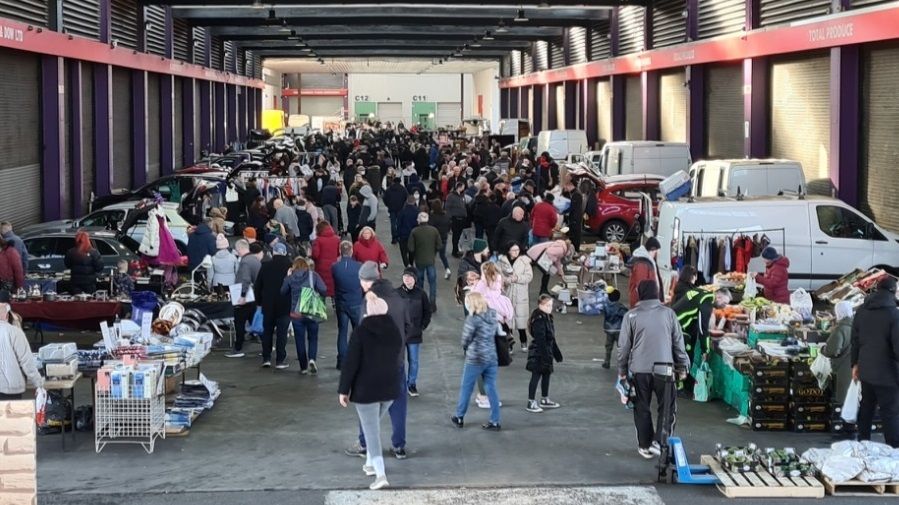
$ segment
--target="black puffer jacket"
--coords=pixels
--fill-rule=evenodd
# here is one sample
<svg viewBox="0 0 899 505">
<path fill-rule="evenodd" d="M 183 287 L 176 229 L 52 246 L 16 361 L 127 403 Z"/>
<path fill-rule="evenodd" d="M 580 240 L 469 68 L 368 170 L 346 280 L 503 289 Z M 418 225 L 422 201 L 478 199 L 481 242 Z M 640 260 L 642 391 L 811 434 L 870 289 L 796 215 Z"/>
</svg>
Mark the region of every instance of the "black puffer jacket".
<svg viewBox="0 0 899 505">
<path fill-rule="evenodd" d="M 420 344 L 423 340 L 423 331 L 429 326 L 431 318 L 431 305 L 427 295 L 421 288 L 416 285 L 410 290 L 405 287 L 405 285 L 401 285 L 396 291 L 405 302 L 410 321 L 410 325 L 406 338 L 406 343 L 413 344 Z"/>
<path fill-rule="evenodd" d="M 528 371 L 539 373 L 552 373 L 554 368 L 553 361 L 562 362 L 563 357 L 556 343 L 553 319 L 552 315 L 544 313 L 538 307 L 532 314 L 529 323 L 532 340 L 528 349 L 528 357 L 526 367 Z"/>
<path fill-rule="evenodd" d="M 396 364 L 402 357 L 403 344 L 399 329 L 393 319 L 388 314 L 364 317 L 362 322 L 353 332 L 348 344 L 347 356 L 342 363 L 338 394 L 347 394 L 352 402 L 363 404 L 394 400 L 401 394 Z"/>
<path fill-rule="evenodd" d="M 103 270 L 102 258 L 97 249 L 92 248 L 85 254 L 80 253 L 76 248 L 71 248 L 67 253 L 64 260 L 65 266 L 71 270 L 70 278 L 73 294 L 85 293 L 92 294 L 97 290 L 97 274 Z"/>
<path fill-rule="evenodd" d="M 870 295 L 862 306 L 856 313 L 853 322 L 851 338 L 852 366 L 858 365 L 859 380 L 878 386 L 899 387 L 899 308 L 897 308 L 895 294 L 889 291 L 879 289 Z"/>
</svg>

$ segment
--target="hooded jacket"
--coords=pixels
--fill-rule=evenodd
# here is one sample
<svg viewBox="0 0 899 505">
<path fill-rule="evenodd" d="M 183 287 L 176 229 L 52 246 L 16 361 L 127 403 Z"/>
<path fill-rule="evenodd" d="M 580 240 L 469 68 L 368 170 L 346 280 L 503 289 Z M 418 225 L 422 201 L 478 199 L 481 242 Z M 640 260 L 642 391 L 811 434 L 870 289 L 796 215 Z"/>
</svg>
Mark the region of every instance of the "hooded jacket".
<svg viewBox="0 0 899 505">
<path fill-rule="evenodd" d="M 288 297 L 280 295 L 280 288 L 293 261 L 288 257 L 283 255 L 275 255 L 269 260 L 261 263 L 261 267 L 254 284 L 254 292 L 258 303 L 266 317 L 280 317 L 287 316 L 291 309 Z"/>
<path fill-rule="evenodd" d="M 494 309 L 489 309 L 485 312 L 480 314 L 470 314 L 465 318 L 461 340 L 462 348 L 465 353 L 465 363 L 476 365 L 489 365 L 498 363 L 495 340 L 497 319 Z"/>
<path fill-rule="evenodd" d="M 837 402 L 841 405 L 845 400 L 851 380 L 851 342 L 853 322 L 853 317 L 845 317 L 837 322 L 826 342 L 826 346 L 821 349 L 821 353 L 830 359 L 834 378 L 834 391 Z"/>
<path fill-rule="evenodd" d="M 362 207 L 359 223 L 360 226 L 365 226 L 376 220 L 378 213 L 378 200 L 369 184 L 360 188 L 359 193 L 363 198 Z"/>
<path fill-rule="evenodd" d="M 361 263 L 368 261 L 373 261 L 379 264 L 389 264 L 388 257 L 385 250 L 379 240 L 374 235 L 369 239 L 363 239 L 360 234 L 359 239 L 354 243 L 353 250 L 353 258 L 357 261 Z"/>
<path fill-rule="evenodd" d="M 389 315 L 363 317 L 360 325 L 354 329 L 348 344 L 347 354 L 342 363 L 338 394 L 347 394 L 352 402 L 363 404 L 395 400 L 400 394 L 404 394 L 399 387 L 397 369 L 394 363 L 402 359 L 403 342 L 395 322 Z"/>
<path fill-rule="evenodd" d="M 554 323 L 552 315 L 544 313 L 539 308 L 534 310 L 529 320 L 529 329 L 532 336 L 532 340 L 528 348 L 528 356 L 526 366 L 526 370 L 536 373 L 552 373 L 554 368 L 554 360 L 562 362 L 562 356 L 555 339 Z"/>
<path fill-rule="evenodd" d="M 630 261 L 631 275 L 629 281 L 629 299 L 631 308 L 635 307 L 639 300 L 637 289 L 640 283 L 645 280 L 654 280 L 659 288 L 659 297 L 660 301 L 664 301 L 664 295 L 662 288 L 662 280 L 655 261 L 645 247 L 641 246 L 634 251 Z"/>
<path fill-rule="evenodd" d="M 558 223 L 558 213 L 553 204 L 543 201 L 534 207 L 531 216 L 531 222 L 534 237 L 539 238 L 551 238 L 554 230 Z"/>
<path fill-rule="evenodd" d="M 187 249 L 188 263 L 188 267 L 191 271 L 201 264 L 206 255 L 213 256 L 217 252 L 215 235 L 207 224 L 201 223 L 195 229 L 188 239 Z"/>
<path fill-rule="evenodd" d="M 383 196 L 384 203 L 390 214 L 398 214 L 405 204 L 408 194 L 406 188 L 397 180 L 387 188 Z"/>
<path fill-rule="evenodd" d="M 468 215 L 464 197 L 464 194 L 460 194 L 454 190 L 452 186 L 450 188 L 451 192 L 446 199 L 445 212 L 453 219 L 467 219 Z"/>
<path fill-rule="evenodd" d="M 24 277 L 26 272 L 22 268 L 22 263 L 17 251 L 11 244 L 5 248 L 0 249 L 0 281 L 8 284 L 13 288 L 12 291 L 24 287 Z"/>
<path fill-rule="evenodd" d="M 427 294 L 416 283 L 411 290 L 403 284 L 396 290 L 399 296 L 405 301 L 410 321 L 410 327 L 406 342 L 410 344 L 421 344 L 423 340 L 423 331 L 429 326 L 431 319 L 431 309 Z"/>
<path fill-rule="evenodd" d="M 782 256 L 766 267 L 766 273 L 756 275 L 756 281 L 764 287 L 764 296 L 771 301 L 784 304 L 790 304 L 790 295 L 788 287 L 788 270 L 790 263 L 788 258 Z"/>
<path fill-rule="evenodd" d="M 412 230 L 416 227 L 419 210 L 418 206 L 411 204 L 407 204 L 402 209 L 399 214 L 397 222 L 397 240 L 407 240 L 411 234 Z"/>
<path fill-rule="evenodd" d="M 636 307 L 626 314 L 623 321 L 619 338 L 618 368 L 620 377 L 638 373 L 652 373 L 654 362 L 673 363 L 679 368 L 688 369 L 690 365 L 689 357 L 686 352 L 682 333 L 675 312 L 657 300 L 646 300 L 638 303 Z"/>
<path fill-rule="evenodd" d="M 405 304 L 392 285 L 387 279 L 380 279 L 372 283 L 370 291 L 387 302 L 388 306 L 388 311 L 387 315 L 393 319 L 399 330 L 404 344 L 407 340 L 407 336 L 411 331 L 411 318 Z M 399 364 L 402 365 L 405 363 L 405 355 L 401 353 Z M 363 304 L 363 311 L 365 307 Z"/>
<path fill-rule="evenodd" d="M 5 321 L 0 321 L 0 393 L 9 395 L 22 394 L 26 388 L 25 376 L 36 387 L 43 387 L 44 381 L 37 369 L 28 341 L 22 329 Z"/>
<path fill-rule="evenodd" d="M 432 226 L 428 223 L 422 223 L 415 227 L 412 231 L 408 239 L 408 250 L 412 254 L 415 266 L 421 268 L 435 265 L 437 252 L 443 248 L 443 243 L 439 232 L 436 227 Z"/>
<path fill-rule="evenodd" d="M 889 291 L 879 289 L 866 299 L 865 303 L 857 310 L 853 320 L 851 338 L 851 366 L 858 366 L 859 380 L 877 386 L 899 388 L 899 308 L 897 308 L 895 294 Z"/>
<path fill-rule="evenodd" d="M 323 280 L 327 288 L 327 296 L 334 297 L 334 281 L 331 271 L 331 266 L 336 263 L 339 257 L 339 246 L 340 240 L 335 233 L 331 226 L 325 226 L 312 245 L 311 256 L 315 263 L 315 270 Z"/>
</svg>

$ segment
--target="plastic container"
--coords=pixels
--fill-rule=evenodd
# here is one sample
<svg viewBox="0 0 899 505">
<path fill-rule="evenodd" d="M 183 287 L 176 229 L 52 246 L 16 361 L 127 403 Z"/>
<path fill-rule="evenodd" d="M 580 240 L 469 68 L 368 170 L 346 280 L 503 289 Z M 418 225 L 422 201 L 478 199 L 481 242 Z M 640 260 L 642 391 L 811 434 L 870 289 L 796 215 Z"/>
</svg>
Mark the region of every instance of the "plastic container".
<svg viewBox="0 0 899 505">
<path fill-rule="evenodd" d="M 660 192 L 666 195 L 682 188 L 684 184 L 690 184 L 690 177 L 685 171 L 681 170 L 664 179 L 659 185 Z"/>
<path fill-rule="evenodd" d="M 131 320 L 140 325 L 142 321 L 143 313 L 148 312 L 153 313 L 158 306 L 157 296 L 154 292 L 148 291 L 134 291 L 131 296 L 132 305 L 131 312 Z"/>
</svg>

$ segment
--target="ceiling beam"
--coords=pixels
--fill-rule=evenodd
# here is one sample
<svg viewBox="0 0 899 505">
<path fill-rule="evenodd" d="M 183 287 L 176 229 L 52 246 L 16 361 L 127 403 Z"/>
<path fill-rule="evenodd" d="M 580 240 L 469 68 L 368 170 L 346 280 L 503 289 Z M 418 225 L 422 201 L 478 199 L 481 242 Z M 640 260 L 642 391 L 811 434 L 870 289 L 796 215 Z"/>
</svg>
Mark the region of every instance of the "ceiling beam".
<svg viewBox="0 0 899 505">
<path fill-rule="evenodd" d="M 646 0 L 596 0 L 592 1 L 576 0 L 556 0 L 548 2 L 513 2 L 499 3 L 489 7 L 517 8 L 521 6 L 525 8 L 554 8 L 562 6 L 573 7 L 611 7 L 621 5 L 646 5 Z M 252 6 L 253 2 L 249 0 L 216 0 L 209 2 L 203 2 L 199 0 L 140 0 L 142 4 L 178 6 Z M 433 5 L 446 5 L 437 3 L 432 3 L 414 4 L 416 3 L 378 0 L 354 0 L 347 2 L 312 2 L 319 6 L 340 6 L 351 7 L 357 5 L 372 6 L 370 5 L 386 6 L 395 5 L 399 6 L 414 7 Z M 463 5 L 473 7 L 484 6 L 485 2 L 481 0 L 455 0 L 452 5 Z M 270 1 L 265 1 L 266 6 L 270 5 Z"/>
<path fill-rule="evenodd" d="M 367 25 L 356 28 L 350 28 L 342 24 L 329 24 L 304 27 L 296 27 L 297 33 L 304 38 L 323 35 L 336 38 L 341 38 L 345 35 L 365 35 L 369 37 L 392 37 L 399 34 L 437 37 L 441 37 L 446 34 L 464 35 L 472 38 L 476 35 L 482 35 L 490 27 L 463 25 L 450 25 L 430 26 L 426 24 L 403 27 L 401 32 L 397 31 L 397 27 L 389 24 Z M 247 27 L 218 27 L 211 30 L 213 35 L 229 39 L 239 40 L 250 36 L 276 38 L 288 35 L 293 26 L 285 26 Z M 562 28 L 552 27 L 516 27 L 508 27 L 508 32 L 501 34 L 502 38 L 515 40 L 521 37 L 531 37 L 544 38 L 560 37 L 563 32 Z"/>
<path fill-rule="evenodd" d="M 261 22 L 269 21 L 272 10 L 277 19 L 306 20 L 314 21 L 323 19 L 340 20 L 345 23 L 364 22 L 369 19 L 384 18 L 399 20 L 406 18 L 427 18 L 434 22 L 446 19 L 456 19 L 465 17 L 490 20 L 495 23 L 500 19 L 510 21 L 517 15 L 518 7 L 501 8 L 487 7 L 478 8 L 471 6 L 461 9 L 454 5 L 445 5 L 412 7 L 384 6 L 372 7 L 360 6 L 352 8 L 343 7 L 299 6 L 281 7 L 276 4 L 273 8 L 255 8 L 251 6 L 237 7 L 175 7 L 172 15 L 190 20 L 197 24 L 220 22 L 224 19 L 238 19 Z M 524 9 L 530 24 L 539 24 L 551 21 L 561 21 L 569 23 L 583 23 L 608 18 L 611 10 L 607 7 L 584 7 L 580 8 Z"/>
<path fill-rule="evenodd" d="M 357 50 L 317 50 L 312 54 L 287 48 L 286 49 L 272 48 L 252 51 L 254 55 L 270 56 L 274 54 L 283 55 L 282 57 L 335 58 L 357 58 L 380 57 L 402 57 L 449 58 L 454 51 L 423 49 L 381 49 Z M 508 52 L 482 52 L 474 53 L 470 50 L 464 52 L 464 56 L 457 58 L 464 59 L 496 59 L 505 56 Z"/>
</svg>

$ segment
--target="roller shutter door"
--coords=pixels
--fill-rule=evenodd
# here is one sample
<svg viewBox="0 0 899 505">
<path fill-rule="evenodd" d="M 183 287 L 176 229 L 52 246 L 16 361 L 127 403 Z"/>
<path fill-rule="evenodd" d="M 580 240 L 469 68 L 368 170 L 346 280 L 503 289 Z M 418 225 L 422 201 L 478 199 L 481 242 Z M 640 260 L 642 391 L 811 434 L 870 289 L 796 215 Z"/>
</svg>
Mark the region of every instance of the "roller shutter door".
<svg viewBox="0 0 899 505">
<path fill-rule="evenodd" d="M 138 36 L 138 6 L 136 0 L 111 0 L 111 35 L 112 39 L 117 40 L 119 45 L 133 49 L 137 48 Z"/>
<path fill-rule="evenodd" d="M 62 3 L 63 13 L 63 23 L 64 29 L 67 34 L 76 35 L 96 40 L 99 39 L 100 11 L 99 0 L 68 0 Z"/>
<path fill-rule="evenodd" d="M 93 191 L 95 167 L 94 146 L 93 112 L 94 108 L 93 87 L 93 66 L 89 63 L 82 62 L 82 119 L 81 130 L 82 136 L 82 177 L 81 182 L 82 208 L 78 214 L 82 215 L 87 211 L 91 193 Z"/>
<path fill-rule="evenodd" d="M 192 38 L 194 46 L 193 49 L 193 64 L 205 65 L 206 35 L 206 29 L 202 27 L 193 27 Z"/>
<path fill-rule="evenodd" d="M 584 27 L 571 27 L 568 31 L 570 64 L 578 64 L 586 62 L 588 58 L 587 37 L 587 29 Z"/>
<path fill-rule="evenodd" d="M 800 20 L 813 17 L 826 15 L 830 13 L 831 7 L 831 0 L 761 0 L 760 13 L 760 26 L 768 26 L 789 23 Z"/>
<path fill-rule="evenodd" d="M 324 89 L 339 89 L 343 87 L 343 74 L 331 75 L 333 74 L 302 74 L 300 77 L 300 88 L 303 89 L 313 88 Z"/>
<path fill-rule="evenodd" d="M 343 107 L 343 97 L 303 97 L 300 103 L 300 114 L 305 114 L 311 116 L 339 116 Z"/>
<path fill-rule="evenodd" d="M 113 130 L 111 134 L 113 142 L 113 188 L 132 188 L 132 154 L 131 150 L 132 140 L 132 99 L 131 74 L 129 70 L 118 68 L 113 68 Z"/>
<path fill-rule="evenodd" d="M 193 124 L 194 152 L 193 158 L 196 160 L 200 160 L 202 147 L 200 131 L 201 131 L 201 121 L 204 120 L 200 112 L 201 111 L 200 102 L 200 89 L 199 81 L 195 79 L 193 82 L 193 89 L 194 115 L 192 119 Z M 205 122 L 209 122 L 209 118 L 205 118 Z"/>
<path fill-rule="evenodd" d="M 48 26 L 48 11 L 47 0 L 0 0 L 0 17 L 4 17 L 39 26 Z"/>
<path fill-rule="evenodd" d="M 565 60 L 564 49 L 561 41 L 554 41 L 549 43 L 550 61 L 550 68 L 561 68 L 566 66 Z"/>
<path fill-rule="evenodd" d="M 462 117 L 462 110 L 461 103 L 457 102 L 440 102 L 437 104 L 436 119 L 437 128 L 448 126 L 457 127 L 461 125 Z"/>
<path fill-rule="evenodd" d="M 686 71 L 677 71 L 662 74 L 660 80 L 660 132 L 662 141 L 671 142 L 686 142 L 687 104 L 688 91 L 685 85 L 686 77 Z"/>
<path fill-rule="evenodd" d="M 597 117 L 598 123 L 597 127 L 598 145 L 600 147 L 607 142 L 612 141 L 612 90 L 610 81 L 606 79 L 597 82 Z"/>
<path fill-rule="evenodd" d="M 191 29 L 187 21 L 181 18 L 173 18 L 173 57 L 182 61 L 190 61 Z"/>
<path fill-rule="evenodd" d="M 148 157 L 147 168 L 147 181 L 153 181 L 159 178 L 161 174 L 161 120 L 160 79 L 158 74 L 152 73 L 147 73 L 147 142 L 146 142 Z"/>
<path fill-rule="evenodd" d="M 4 90 L 0 103 L 0 150 L 0 220 L 8 220 L 19 228 L 40 222 L 42 216 L 41 201 L 41 159 L 40 120 L 41 114 L 39 57 L 33 54 L 0 48 L 0 89 Z"/>
<path fill-rule="evenodd" d="M 861 209 L 882 225 L 895 232 L 899 230 L 899 167 L 896 162 L 899 158 L 899 140 L 895 134 L 899 129 L 899 88 L 896 84 L 899 80 L 899 45 L 894 44 L 870 46 L 864 50 L 862 139 L 861 196 Z"/>
<path fill-rule="evenodd" d="M 218 70 L 223 70 L 223 42 L 221 38 L 213 36 L 211 39 L 211 68 Z"/>
<path fill-rule="evenodd" d="M 533 59 L 533 55 L 531 51 L 525 51 L 522 56 L 522 74 L 528 74 L 534 72 Z"/>
<path fill-rule="evenodd" d="M 565 88 L 565 84 L 560 84 L 553 87 L 556 88 L 550 92 L 555 93 L 555 105 L 556 129 L 566 129 L 565 115 L 566 101 Z"/>
<path fill-rule="evenodd" d="M 547 41 L 541 41 L 536 41 L 534 46 L 535 56 L 535 70 L 538 71 L 547 70 L 549 67 L 549 45 Z"/>
<path fill-rule="evenodd" d="M 642 85 L 640 75 L 628 76 L 626 80 L 625 105 L 625 140 L 643 140 L 643 122 L 642 99 Z"/>
<path fill-rule="evenodd" d="M 378 119 L 383 123 L 389 122 L 395 125 L 404 120 L 403 107 L 403 103 L 399 102 L 378 102 Z M 438 114 L 437 118 L 439 126 L 444 126 L 444 124 L 439 122 L 441 117 Z"/>
<path fill-rule="evenodd" d="M 619 50 L 620 54 L 627 54 L 639 52 L 644 49 L 644 8 L 639 6 L 624 6 L 619 8 L 619 21 L 620 31 Z"/>
<path fill-rule="evenodd" d="M 224 51 L 224 68 L 227 72 L 234 73 L 236 72 L 236 52 L 234 43 L 231 41 L 224 41 L 223 45 Z"/>
<path fill-rule="evenodd" d="M 707 79 L 705 86 L 706 136 L 707 156 L 712 159 L 717 158 L 743 158 L 744 152 L 743 67 L 739 64 L 733 65 L 709 66 L 707 72 Z"/>
<path fill-rule="evenodd" d="M 183 115 L 183 78 L 175 77 L 173 91 L 173 149 L 174 167 L 176 170 L 183 167 L 184 120 Z"/>
<path fill-rule="evenodd" d="M 517 50 L 511 52 L 510 71 L 512 76 L 521 75 L 522 71 L 522 52 Z"/>
<path fill-rule="evenodd" d="M 745 26 L 746 13 L 745 0 L 699 0 L 698 34 L 701 39 L 721 36 L 741 32 Z"/>
<path fill-rule="evenodd" d="M 675 45 L 686 41 L 686 18 L 682 15 L 686 7 L 686 0 L 658 0 L 653 5 L 652 42 L 652 48 Z"/>
<path fill-rule="evenodd" d="M 610 58 L 611 54 L 610 27 L 609 21 L 606 20 L 598 22 L 590 28 L 590 44 L 589 59 L 593 61 Z"/>
<path fill-rule="evenodd" d="M 830 63 L 828 54 L 817 53 L 800 59 L 780 59 L 771 64 L 771 153 L 773 157 L 800 161 L 805 173 L 810 193 L 830 195 L 832 187 L 829 174 L 829 140 L 830 105 L 829 82 Z"/>
<path fill-rule="evenodd" d="M 146 37 L 147 53 L 165 56 L 166 46 L 165 42 L 166 28 L 166 20 L 165 7 L 158 5 L 149 5 L 145 7 L 145 21 L 149 23 L 146 33 Z"/>
<path fill-rule="evenodd" d="M 860 8 L 869 6 L 882 4 L 889 3 L 896 0 L 851 0 L 851 8 Z"/>
</svg>

